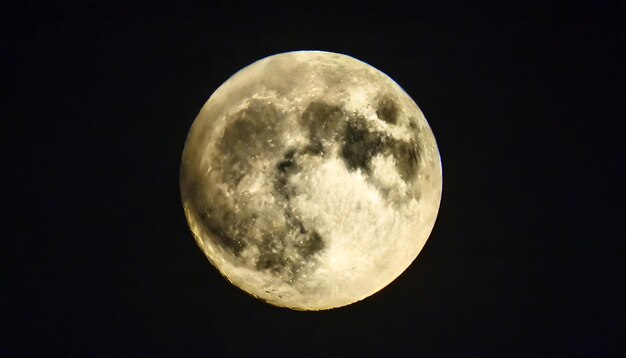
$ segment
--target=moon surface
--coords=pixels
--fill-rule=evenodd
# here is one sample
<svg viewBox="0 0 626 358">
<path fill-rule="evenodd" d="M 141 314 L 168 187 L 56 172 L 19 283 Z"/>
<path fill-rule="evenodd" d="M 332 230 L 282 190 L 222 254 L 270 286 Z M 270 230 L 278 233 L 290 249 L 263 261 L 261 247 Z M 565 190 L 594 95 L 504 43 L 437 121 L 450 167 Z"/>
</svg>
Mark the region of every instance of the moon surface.
<svg viewBox="0 0 626 358">
<path fill-rule="evenodd" d="M 189 132 L 182 156 L 180 183 L 183 204 L 188 223 L 197 243 L 214 266 L 233 284 L 252 295 L 273 305 L 299 310 L 322 310 L 348 305 L 376 293 L 395 279 L 414 261 L 431 233 L 439 208 L 442 186 L 441 160 L 434 136 L 423 114 L 413 100 L 390 78 L 370 65 L 345 55 L 318 51 L 299 51 L 279 54 L 262 59 L 240 70 L 217 89 L 202 108 Z"/>
</svg>

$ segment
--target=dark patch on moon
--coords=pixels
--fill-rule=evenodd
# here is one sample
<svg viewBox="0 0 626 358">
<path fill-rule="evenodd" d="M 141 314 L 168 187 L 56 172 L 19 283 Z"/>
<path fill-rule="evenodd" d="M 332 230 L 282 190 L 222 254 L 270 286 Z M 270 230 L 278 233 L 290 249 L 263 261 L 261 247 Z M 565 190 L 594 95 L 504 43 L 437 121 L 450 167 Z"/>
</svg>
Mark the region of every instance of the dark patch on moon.
<svg viewBox="0 0 626 358">
<path fill-rule="evenodd" d="M 307 149 L 312 154 L 323 155 L 329 144 L 337 140 L 338 136 L 343 132 L 344 121 L 342 119 L 344 113 L 341 107 L 324 102 L 316 101 L 310 103 L 301 116 L 301 124 L 307 129 L 309 137 L 310 143 Z"/>
<path fill-rule="evenodd" d="M 247 246 L 245 242 L 241 240 L 241 233 L 247 229 L 246 225 L 240 225 L 238 230 L 233 230 L 237 228 L 236 215 L 230 210 L 216 210 L 210 207 L 206 206 L 204 210 L 200 210 L 196 211 L 201 214 L 199 219 L 203 222 L 203 226 L 219 246 L 226 251 L 231 253 L 236 256 L 239 256 L 243 249 Z"/>
<path fill-rule="evenodd" d="M 216 238 L 218 243 L 222 248 L 226 249 L 231 252 L 236 256 L 239 256 L 241 252 L 246 246 L 241 240 L 237 240 L 230 236 L 226 231 L 222 229 L 218 223 L 213 220 L 208 219 L 205 215 L 206 220 L 204 221 L 206 225 L 207 230 Z"/>
<path fill-rule="evenodd" d="M 277 168 L 279 173 L 289 173 L 296 169 L 294 158 L 294 157 L 297 151 L 294 149 L 289 149 L 284 155 L 282 160 L 278 163 Z"/>
<path fill-rule="evenodd" d="M 407 182 L 414 177 L 418 168 L 419 161 L 420 149 L 418 145 L 412 141 L 410 142 L 399 140 L 395 140 L 388 146 L 390 153 L 395 157 L 395 164 L 402 179 Z"/>
<path fill-rule="evenodd" d="M 325 243 L 320 235 L 317 231 L 313 230 L 306 238 L 304 242 L 296 247 L 300 255 L 306 259 L 310 258 L 315 254 L 321 251 L 325 247 Z"/>
<path fill-rule="evenodd" d="M 413 140 L 409 142 L 395 139 L 385 133 L 369 129 L 365 124 L 365 119 L 355 115 L 347 115 L 342 107 L 324 102 L 318 101 L 310 103 L 301 116 L 301 122 L 308 132 L 309 138 L 309 143 L 304 149 L 304 153 L 323 156 L 330 144 L 337 141 L 341 142 L 340 155 L 350 171 L 360 170 L 369 173 L 373 157 L 380 153 L 387 153 L 393 155 L 396 160 L 396 166 L 403 180 L 408 181 L 414 177 L 418 167 L 420 151 L 419 145 Z M 397 124 L 399 111 L 398 105 L 390 95 L 384 94 L 378 98 L 376 113 L 379 119 L 391 124 Z M 414 118 L 408 122 L 410 130 L 415 132 L 414 139 L 418 133 Z M 285 161 L 284 166 L 290 164 Z"/>
<path fill-rule="evenodd" d="M 280 230 L 265 234 L 261 242 L 257 247 L 259 254 L 256 260 L 255 265 L 256 269 L 263 271 L 268 271 L 277 276 L 284 276 L 288 281 L 293 282 L 297 280 L 302 270 L 313 256 L 325 248 L 324 242 L 320 235 L 315 231 L 300 233 L 295 236 L 297 240 L 291 242 L 290 238 L 294 238 L 293 233 L 288 232 L 286 227 L 285 230 Z M 294 257 L 287 256 L 288 246 L 293 248 L 298 256 Z"/>
<path fill-rule="evenodd" d="M 300 171 L 300 168 L 297 164 L 295 160 L 295 156 L 297 152 L 295 149 L 290 149 L 284 154 L 282 158 L 276 166 L 276 173 L 274 181 L 274 188 L 278 194 L 288 201 L 293 194 L 294 194 L 293 190 L 288 184 L 288 177 Z"/>
<path fill-rule="evenodd" d="M 311 140 L 311 142 L 303 148 L 303 153 L 304 153 L 316 156 L 324 156 L 325 152 L 325 148 L 323 144 L 319 141 Z"/>
<path fill-rule="evenodd" d="M 203 195 L 189 196 L 188 201 L 191 212 L 195 213 L 194 217 L 198 222 L 207 235 L 202 237 L 209 237 L 223 249 L 227 252 L 231 253 L 237 257 L 246 246 L 246 243 L 239 239 L 240 234 L 248 229 L 249 225 L 240 225 L 238 230 L 232 230 L 237 226 L 234 221 L 238 218 L 228 207 L 227 201 L 222 193 L 217 191 L 210 202 L 204 199 Z M 189 184 L 190 187 L 193 192 L 203 192 L 201 185 L 196 179 L 192 179 Z"/>
<path fill-rule="evenodd" d="M 377 132 L 372 132 L 362 127 L 358 123 L 363 120 L 351 121 L 350 120 L 347 125 L 340 154 L 344 160 L 349 170 L 355 170 L 360 169 L 366 172 L 370 170 L 371 159 L 385 148 L 384 138 L 384 134 Z"/>
<path fill-rule="evenodd" d="M 379 119 L 391 124 L 396 124 L 398 115 L 398 108 L 396 102 L 392 99 L 390 95 L 382 95 L 379 99 L 377 104 L 376 113 Z"/>
<path fill-rule="evenodd" d="M 274 273 L 278 273 L 285 268 L 287 261 L 284 255 L 285 248 L 284 247 L 284 243 L 281 237 L 280 237 L 271 233 L 264 236 L 261 242 L 257 247 L 259 251 L 259 255 L 256 262 L 256 268 L 260 270 L 267 270 Z"/>
<path fill-rule="evenodd" d="M 246 173 L 250 170 L 252 162 L 259 156 L 272 156 L 277 152 L 280 139 L 280 135 L 277 124 L 284 116 L 274 105 L 255 101 L 246 108 L 234 114 L 227 120 L 231 121 L 224 130 L 224 134 L 217 144 L 217 148 L 221 153 L 223 179 L 225 183 L 232 183 L 235 187 Z"/>
</svg>

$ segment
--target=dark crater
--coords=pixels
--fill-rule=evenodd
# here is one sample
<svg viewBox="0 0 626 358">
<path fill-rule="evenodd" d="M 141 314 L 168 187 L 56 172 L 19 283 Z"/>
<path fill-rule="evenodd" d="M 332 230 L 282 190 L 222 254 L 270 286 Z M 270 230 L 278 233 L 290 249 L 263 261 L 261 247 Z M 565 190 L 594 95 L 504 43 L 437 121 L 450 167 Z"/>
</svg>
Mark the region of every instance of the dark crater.
<svg viewBox="0 0 626 358">
<path fill-rule="evenodd" d="M 300 167 L 297 165 L 295 157 L 298 152 L 294 149 L 290 149 L 284 154 L 282 158 L 276 166 L 276 172 L 274 182 L 274 188 L 278 194 L 287 200 L 294 194 L 293 189 L 289 187 L 288 182 L 288 177 L 300 171 Z"/>
<path fill-rule="evenodd" d="M 277 165 L 277 169 L 279 174 L 283 175 L 284 174 L 289 174 L 297 170 L 297 167 L 294 158 L 297 152 L 296 149 L 290 149 L 284 154 L 283 158 Z"/>
<path fill-rule="evenodd" d="M 348 122 L 344 135 L 343 142 L 340 154 L 347 166 L 349 170 L 355 170 L 360 169 L 369 173 L 372 158 L 385 149 L 385 134 L 378 132 L 373 132 L 361 127 L 357 124 L 363 120 L 351 121 Z"/>
<path fill-rule="evenodd" d="M 384 95 L 379 98 L 376 111 L 377 116 L 382 120 L 391 124 L 396 124 L 398 115 L 398 108 L 396 102 L 388 95 Z"/>
<path fill-rule="evenodd" d="M 320 155 L 324 154 L 329 143 L 337 140 L 341 132 L 343 132 L 344 120 L 342 120 L 344 116 L 344 112 L 340 106 L 333 105 L 323 102 L 312 102 L 304 111 L 301 117 L 301 123 L 308 131 L 310 143 L 306 150 L 308 153 Z"/>
<path fill-rule="evenodd" d="M 317 231 L 313 230 L 305 236 L 304 241 L 296 247 L 297 251 L 303 258 L 307 259 L 311 257 L 325 248 L 325 245 L 323 239 Z"/>
<path fill-rule="evenodd" d="M 396 160 L 396 167 L 402 179 L 407 181 L 413 178 L 417 172 L 420 153 L 420 147 L 413 141 L 408 142 L 397 140 L 392 140 L 388 148 L 391 155 L 392 154 Z"/>
</svg>

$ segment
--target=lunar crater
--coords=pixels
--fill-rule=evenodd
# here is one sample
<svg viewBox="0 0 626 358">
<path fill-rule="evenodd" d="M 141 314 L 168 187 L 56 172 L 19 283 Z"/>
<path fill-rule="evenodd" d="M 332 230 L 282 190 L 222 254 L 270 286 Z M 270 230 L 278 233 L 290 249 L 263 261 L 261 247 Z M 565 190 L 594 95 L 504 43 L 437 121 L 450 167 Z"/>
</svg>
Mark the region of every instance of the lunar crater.
<svg viewBox="0 0 626 358">
<path fill-rule="evenodd" d="M 396 103 L 391 96 L 384 94 L 378 98 L 378 101 L 376 111 L 378 118 L 388 123 L 393 124 L 397 124 L 398 110 Z"/>
</svg>

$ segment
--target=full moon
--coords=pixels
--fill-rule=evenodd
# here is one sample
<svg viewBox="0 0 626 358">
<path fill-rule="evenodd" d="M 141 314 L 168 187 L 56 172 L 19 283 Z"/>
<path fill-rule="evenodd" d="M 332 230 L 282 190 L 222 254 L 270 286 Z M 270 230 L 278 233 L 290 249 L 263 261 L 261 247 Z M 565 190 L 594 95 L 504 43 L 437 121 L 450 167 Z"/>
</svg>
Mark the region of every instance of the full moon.
<svg viewBox="0 0 626 358">
<path fill-rule="evenodd" d="M 189 132 L 182 155 L 180 186 L 184 210 L 195 240 L 213 265 L 233 284 L 255 297 L 274 305 L 299 310 L 324 310 L 348 305 L 376 293 L 397 278 L 416 258 L 431 233 L 439 208 L 442 186 L 441 160 L 433 133 L 418 106 L 391 78 L 368 64 L 345 55 L 319 51 L 296 51 L 266 57 L 240 70 L 217 89 L 199 112 Z"/>
</svg>

